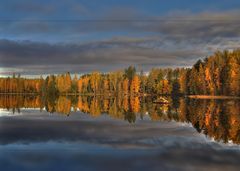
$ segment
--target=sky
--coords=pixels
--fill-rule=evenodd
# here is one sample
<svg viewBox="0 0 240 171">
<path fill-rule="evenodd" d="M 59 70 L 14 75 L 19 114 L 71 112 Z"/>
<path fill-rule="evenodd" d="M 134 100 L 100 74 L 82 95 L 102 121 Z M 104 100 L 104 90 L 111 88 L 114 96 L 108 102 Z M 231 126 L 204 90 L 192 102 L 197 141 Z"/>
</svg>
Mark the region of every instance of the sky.
<svg viewBox="0 0 240 171">
<path fill-rule="evenodd" d="M 78 0 L 7 0 L 9 1 L 0 0 L 0 75 L 10 75 L 13 73 L 19 73 L 23 75 L 55 74 L 66 72 L 77 73 L 85 73 L 93 71 L 107 72 L 122 69 L 130 65 L 134 65 L 140 70 L 148 71 L 154 67 L 189 67 L 194 64 L 197 60 L 213 54 L 216 50 L 234 49 L 239 48 L 240 38 L 240 0 L 234 0 L 161 0 Z"/>
</svg>

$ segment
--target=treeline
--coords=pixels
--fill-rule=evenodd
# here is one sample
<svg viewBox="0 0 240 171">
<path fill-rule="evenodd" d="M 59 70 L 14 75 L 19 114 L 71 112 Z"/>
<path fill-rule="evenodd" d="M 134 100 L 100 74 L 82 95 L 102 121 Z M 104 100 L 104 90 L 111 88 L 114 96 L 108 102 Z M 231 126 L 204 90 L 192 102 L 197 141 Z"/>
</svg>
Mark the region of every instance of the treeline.
<svg viewBox="0 0 240 171">
<path fill-rule="evenodd" d="M 40 92 L 43 84 L 45 80 L 41 77 L 40 79 L 33 79 L 21 78 L 19 73 L 17 76 L 14 73 L 11 79 L 10 77 L 7 78 L 0 78 L 0 93 L 35 93 Z"/>
<path fill-rule="evenodd" d="M 240 50 L 235 50 L 231 52 L 227 51 L 221 52 L 217 52 L 213 55 L 203 60 L 199 60 L 192 68 L 178 68 L 174 69 L 168 68 L 154 68 L 149 73 L 137 72 L 135 67 L 131 66 L 124 70 L 106 73 L 94 72 L 83 75 L 79 78 L 76 74 L 73 79 L 69 73 L 58 75 L 50 75 L 45 78 L 31 79 L 21 78 L 18 74 L 17 78 L 14 74 L 12 78 L 0 78 L 0 93 L 37 93 L 43 95 L 50 95 L 50 96 L 62 94 L 110 94 L 108 95 L 117 94 L 124 95 L 128 94 L 135 95 L 151 94 L 172 95 L 184 95 L 188 94 L 199 95 L 221 95 L 240 96 Z"/>
<path fill-rule="evenodd" d="M 192 69 L 187 72 L 187 90 L 188 94 L 195 94 L 218 95 L 223 95 L 240 96 L 240 50 L 236 50 L 232 52 L 227 51 L 221 52 L 217 52 L 212 56 L 207 58 L 203 61 L 199 60 L 193 67 Z"/>
</svg>

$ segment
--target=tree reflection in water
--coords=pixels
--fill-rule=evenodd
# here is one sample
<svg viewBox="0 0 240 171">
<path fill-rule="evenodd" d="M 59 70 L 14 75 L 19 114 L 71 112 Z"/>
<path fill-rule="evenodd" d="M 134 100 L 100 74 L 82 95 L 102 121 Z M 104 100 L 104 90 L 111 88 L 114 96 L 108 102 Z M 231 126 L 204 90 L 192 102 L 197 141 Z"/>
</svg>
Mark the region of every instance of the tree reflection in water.
<svg viewBox="0 0 240 171">
<path fill-rule="evenodd" d="M 224 143 L 231 142 L 236 144 L 240 144 L 240 100 L 205 100 L 181 98 L 173 98 L 167 97 L 170 104 L 160 104 L 154 103 L 155 98 L 151 97 L 125 96 L 112 97 L 96 96 L 67 96 L 53 97 L 27 96 L 14 96 L 0 96 L 0 108 L 12 110 L 13 114 L 17 111 L 19 113 L 21 108 L 38 108 L 41 110 L 45 110 L 51 113 L 56 112 L 67 116 L 71 115 L 71 111 L 79 111 L 87 113 L 93 117 L 97 117 L 103 114 L 108 114 L 113 118 L 125 120 L 130 123 L 134 123 L 138 115 L 142 120 L 144 115 L 148 115 L 152 121 L 171 121 L 191 123 L 198 132 L 203 133 L 214 140 L 224 142 Z"/>
</svg>

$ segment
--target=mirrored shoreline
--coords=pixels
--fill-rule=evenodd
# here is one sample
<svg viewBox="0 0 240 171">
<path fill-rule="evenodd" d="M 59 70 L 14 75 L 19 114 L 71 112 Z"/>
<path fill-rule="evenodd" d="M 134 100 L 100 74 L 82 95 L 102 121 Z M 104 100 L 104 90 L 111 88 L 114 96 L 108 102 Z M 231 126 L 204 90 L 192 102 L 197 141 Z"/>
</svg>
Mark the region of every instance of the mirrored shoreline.
<svg viewBox="0 0 240 171">
<path fill-rule="evenodd" d="M 88 114 L 94 118 L 100 117 L 102 114 L 106 114 L 114 119 L 123 120 L 133 124 L 138 116 L 142 120 L 146 115 L 152 121 L 172 121 L 191 124 L 198 132 L 204 134 L 209 138 L 218 142 L 227 143 L 240 144 L 240 100 L 216 100 L 179 98 L 163 97 L 150 97 L 128 96 L 84 96 L 62 96 L 54 98 L 43 98 L 39 96 L 15 96 L 11 95 L 7 96 L 0 96 L 0 106 L 1 110 L 9 111 L 11 116 L 16 113 L 20 113 L 22 109 L 33 109 L 41 111 L 46 111 L 50 113 L 56 113 L 65 116 L 69 116 L 74 112 L 82 112 Z M 159 98 L 164 98 L 167 103 L 159 102 Z"/>
</svg>

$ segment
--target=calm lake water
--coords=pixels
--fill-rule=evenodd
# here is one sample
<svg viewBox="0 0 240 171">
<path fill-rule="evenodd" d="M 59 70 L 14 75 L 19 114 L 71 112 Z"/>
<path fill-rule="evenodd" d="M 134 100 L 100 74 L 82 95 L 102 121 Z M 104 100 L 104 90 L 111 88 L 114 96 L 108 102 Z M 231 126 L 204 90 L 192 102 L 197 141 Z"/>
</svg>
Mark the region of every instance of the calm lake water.
<svg viewBox="0 0 240 171">
<path fill-rule="evenodd" d="M 36 171 L 51 170 L 82 170 L 86 171 L 97 170 L 165 170 L 217 170 L 240 170 L 240 100 L 202 100 L 182 98 L 171 99 L 167 97 L 169 104 L 155 103 L 159 97 L 108 97 L 78 96 L 51 98 L 44 98 L 36 96 L 0 96 L 0 170 L 32 170 Z"/>
</svg>

